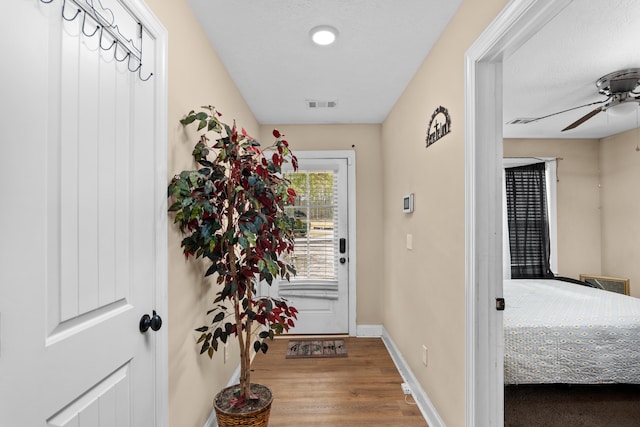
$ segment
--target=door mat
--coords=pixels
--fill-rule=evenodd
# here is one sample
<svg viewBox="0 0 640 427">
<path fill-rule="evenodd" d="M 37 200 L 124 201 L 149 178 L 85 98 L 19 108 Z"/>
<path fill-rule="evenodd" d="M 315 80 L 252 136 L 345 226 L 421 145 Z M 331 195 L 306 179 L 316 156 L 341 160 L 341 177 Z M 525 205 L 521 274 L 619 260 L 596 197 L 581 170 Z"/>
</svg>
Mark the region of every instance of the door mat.
<svg viewBox="0 0 640 427">
<path fill-rule="evenodd" d="M 322 358 L 347 357 L 347 351 L 343 339 L 330 339 L 326 340 L 310 339 L 305 340 L 290 340 L 288 343 L 286 358 Z"/>
</svg>

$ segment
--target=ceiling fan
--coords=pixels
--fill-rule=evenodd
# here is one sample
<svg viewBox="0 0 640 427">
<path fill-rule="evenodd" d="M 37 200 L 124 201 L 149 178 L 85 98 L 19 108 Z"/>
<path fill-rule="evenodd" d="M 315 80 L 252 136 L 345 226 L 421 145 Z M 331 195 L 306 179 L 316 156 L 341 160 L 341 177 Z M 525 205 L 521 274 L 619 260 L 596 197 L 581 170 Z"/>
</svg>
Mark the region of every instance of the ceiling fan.
<svg viewBox="0 0 640 427">
<path fill-rule="evenodd" d="M 607 97 L 606 99 L 578 106 L 537 118 L 520 120 L 520 123 L 529 123 L 588 106 L 602 104 L 566 127 L 562 131 L 574 129 L 599 113 L 605 111 L 610 108 L 621 104 L 633 102 L 640 103 L 640 90 L 638 87 L 640 84 L 640 68 L 632 68 L 613 72 L 606 75 L 597 80 L 595 84 L 598 89 L 598 93 Z"/>
</svg>

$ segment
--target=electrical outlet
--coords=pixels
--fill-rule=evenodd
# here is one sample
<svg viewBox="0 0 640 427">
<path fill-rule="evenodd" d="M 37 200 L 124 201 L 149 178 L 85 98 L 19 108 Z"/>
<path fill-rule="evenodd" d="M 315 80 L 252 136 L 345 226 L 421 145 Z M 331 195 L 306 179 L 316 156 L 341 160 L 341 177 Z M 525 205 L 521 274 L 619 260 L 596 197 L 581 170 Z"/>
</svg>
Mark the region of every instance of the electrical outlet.
<svg viewBox="0 0 640 427">
<path fill-rule="evenodd" d="M 402 383 L 401 386 L 402 390 L 405 395 L 407 395 L 411 394 L 411 390 L 408 384 L 406 383 Z"/>
<path fill-rule="evenodd" d="M 426 366 L 428 366 L 428 351 L 426 345 L 422 345 L 422 363 Z"/>
</svg>

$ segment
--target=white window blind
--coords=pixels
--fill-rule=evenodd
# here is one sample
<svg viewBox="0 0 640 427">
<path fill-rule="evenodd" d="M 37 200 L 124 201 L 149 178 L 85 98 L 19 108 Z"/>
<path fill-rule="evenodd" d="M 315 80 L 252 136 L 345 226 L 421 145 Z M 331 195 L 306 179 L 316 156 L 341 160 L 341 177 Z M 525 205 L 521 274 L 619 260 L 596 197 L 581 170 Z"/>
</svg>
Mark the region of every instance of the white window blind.
<svg viewBox="0 0 640 427">
<path fill-rule="evenodd" d="M 299 170 L 295 172 L 290 172 L 286 174 L 297 194 L 294 204 L 286 207 L 288 215 L 295 217 L 295 245 L 293 253 L 288 255 L 289 259 L 295 266 L 297 273 L 295 280 L 337 280 L 338 256 L 338 225 L 337 172 L 332 170 L 322 171 L 309 171 Z"/>
</svg>

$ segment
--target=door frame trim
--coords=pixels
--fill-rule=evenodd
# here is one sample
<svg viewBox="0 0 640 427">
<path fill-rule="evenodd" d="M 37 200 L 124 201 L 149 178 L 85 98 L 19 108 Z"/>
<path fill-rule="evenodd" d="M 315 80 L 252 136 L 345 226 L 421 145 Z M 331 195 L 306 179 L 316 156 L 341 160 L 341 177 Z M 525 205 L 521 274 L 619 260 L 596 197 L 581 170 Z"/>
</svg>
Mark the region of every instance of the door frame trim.
<svg viewBox="0 0 640 427">
<path fill-rule="evenodd" d="M 356 239 L 356 172 L 355 151 L 351 150 L 329 150 L 325 151 L 311 150 L 297 150 L 293 153 L 299 158 L 314 159 L 347 159 L 347 180 L 348 192 L 347 196 L 348 228 L 348 252 L 349 268 L 348 279 L 349 283 L 348 288 L 348 332 L 349 336 L 357 336 L 356 319 L 356 272 L 357 268 L 356 257 L 356 250 L 357 246 Z"/>
<path fill-rule="evenodd" d="M 156 118 L 153 128 L 155 139 L 154 161 L 155 167 L 154 204 L 156 209 L 155 226 L 155 256 L 154 287 L 153 304 L 156 311 L 161 314 L 165 325 L 169 325 L 168 298 L 168 221 L 166 188 L 167 184 L 168 140 L 168 81 L 167 77 L 168 63 L 167 59 L 168 43 L 168 35 L 167 31 L 143 0 L 124 0 L 126 5 L 155 39 L 155 62 L 153 66 L 153 75 L 149 83 L 153 84 L 156 96 L 154 117 Z M 155 341 L 155 385 L 151 388 L 155 393 L 155 421 L 153 425 L 159 427 L 168 427 L 168 376 L 169 372 L 168 349 L 168 327 L 166 326 L 153 334 Z"/>
<path fill-rule="evenodd" d="M 502 313 L 495 310 L 495 297 L 502 297 L 502 226 L 500 178 L 502 163 L 502 61 L 515 51 L 573 0 L 559 0 L 552 2 L 541 0 L 510 1 L 467 51 L 464 58 L 465 74 L 465 321 L 465 401 L 467 427 L 502 426 L 504 422 Z"/>
</svg>

